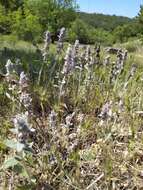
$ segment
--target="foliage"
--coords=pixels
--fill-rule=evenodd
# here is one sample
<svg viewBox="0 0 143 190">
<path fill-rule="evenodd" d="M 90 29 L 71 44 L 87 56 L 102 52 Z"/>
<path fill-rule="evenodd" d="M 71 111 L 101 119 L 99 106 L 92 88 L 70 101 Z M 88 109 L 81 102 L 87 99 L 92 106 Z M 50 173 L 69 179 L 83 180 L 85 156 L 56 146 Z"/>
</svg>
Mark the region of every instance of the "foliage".
<svg viewBox="0 0 143 190">
<path fill-rule="evenodd" d="M 57 40 L 57 35 L 60 28 L 64 26 L 68 29 L 67 40 L 73 42 L 78 38 L 82 44 L 87 44 L 89 43 L 94 44 L 99 42 L 105 45 L 110 45 L 116 42 L 126 42 L 133 38 L 142 38 L 142 5 L 140 11 L 137 17 L 132 19 L 126 17 L 105 15 L 101 14 L 91 13 L 77 12 L 77 4 L 72 0 L 54 1 L 56 0 L 19 0 L 21 1 L 13 0 L 0 1 L 0 34 L 11 34 L 16 36 L 20 39 L 30 41 L 34 44 L 41 42 L 42 38 L 41 34 L 48 29 L 48 30 L 52 32 L 52 41 Z"/>
<path fill-rule="evenodd" d="M 142 32 L 143 31 L 142 26 L 143 28 L 142 21 L 142 15 L 143 9 L 141 5 L 141 7 L 138 16 L 132 19 L 126 17 L 122 17 L 113 15 L 114 16 L 99 14 L 93 13 L 89 13 L 79 12 L 78 14 L 78 18 L 82 20 L 87 26 L 88 24 L 88 28 L 92 28 L 92 33 L 94 33 L 94 30 L 101 31 L 101 36 L 100 36 L 106 44 L 112 44 L 116 42 L 122 42 L 120 43 L 126 42 L 131 39 L 133 38 L 134 39 L 141 38 Z M 104 36 L 108 36 L 107 38 Z M 107 33 L 106 34 L 106 35 L 103 34 Z"/>
<path fill-rule="evenodd" d="M 73 0 L 62 1 L 46 0 L 30 0 L 14 1 L 16 0 L 11 1 L 7 0 L 8 1 L 4 1 L 0 2 L 0 16 L 1 20 L 0 27 L 1 33 L 13 33 L 17 35 L 20 39 L 23 39 L 29 41 L 29 40 L 33 42 L 34 43 L 40 40 L 41 38 L 40 34 L 46 30 L 49 29 L 53 32 L 53 38 L 57 34 L 57 30 L 63 26 L 68 27 L 69 27 L 71 22 L 75 19 L 76 15 L 75 14 L 76 5 Z"/>
<path fill-rule="evenodd" d="M 140 25 L 137 21 L 136 19 L 132 24 L 128 24 L 121 26 L 117 27 L 114 31 L 114 34 L 116 41 L 122 42 L 120 43 L 126 42 L 130 39 L 132 38 L 136 38 L 139 37 L 140 32 L 141 34 L 141 29 Z"/>
<path fill-rule="evenodd" d="M 113 44 L 114 40 L 114 39 L 111 33 L 103 29 L 96 29 L 91 26 L 86 24 L 86 23 L 79 19 L 76 19 L 71 25 L 70 30 L 69 28 L 67 40 L 71 42 L 73 42 L 77 39 L 79 39 L 80 43 L 85 44 L 90 44 L 101 43 L 103 45 L 109 45 Z"/>
<path fill-rule="evenodd" d="M 33 15 L 27 11 L 25 13 L 25 18 L 23 18 L 23 14 L 21 9 L 19 9 L 13 13 L 13 23 L 12 28 L 13 34 L 17 35 L 20 39 L 23 39 L 28 41 L 32 41 L 36 40 L 37 41 L 40 36 L 40 35 L 42 31 L 41 25 L 40 25 L 38 17 L 35 15 Z"/>
<path fill-rule="evenodd" d="M 89 13 L 79 12 L 78 15 L 78 17 L 82 20 L 87 24 L 93 26 L 95 28 L 101 28 L 107 31 L 113 31 L 116 27 L 121 26 L 125 24 L 127 24 L 133 21 L 131 20 L 133 19 L 131 19 L 127 17 L 117 16 L 113 15 L 113 16 L 101 14 L 95 13 Z"/>
<path fill-rule="evenodd" d="M 89 26 L 82 21 L 83 20 L 76 19 L 71 25 L 71 29 L 70 27 L 68 34 L 69 32 L 68 36 L 69 35 L 68 37 L 71 42 L 73 42 L 77 39 L 79 39 L 80 42 L 84 44 L 85 42 L 85 44 L 89 43 Z"/>
<path fill-rule="evenodd" d="M 109 32 L 105 30 L 101 29 L 93 29 L 95 30 L 91 30 L 90 33 L 90 38 L 89 36 L 90 41 L 89 42 L 94 44 L 95 43 L 101 43 L 103 45 L 112 45 L 114 43 L 114 39 L 113 35 Z"/>
</svg>

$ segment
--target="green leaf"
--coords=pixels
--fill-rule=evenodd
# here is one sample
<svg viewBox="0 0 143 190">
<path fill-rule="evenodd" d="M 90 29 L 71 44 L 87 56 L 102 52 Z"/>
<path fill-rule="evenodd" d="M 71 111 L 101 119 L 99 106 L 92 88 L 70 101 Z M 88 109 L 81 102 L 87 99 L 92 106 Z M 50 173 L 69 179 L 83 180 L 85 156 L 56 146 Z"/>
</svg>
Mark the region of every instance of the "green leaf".
<svg viewBox="0 0 143 190">
<path fill-rule="evenodd" d="M 5 161 L 3 164 L 1 169 L 2 169 L 4 170 L 15 166 L 20 163 L 19 162 L 15 157 L 10 157 L 12 158 L 9 158 L 6 160 Z"/>
<path fill-rule="evenodd" d="M 16 146 L 17 153 L 18 152 L 20 152 L 24 149 L 25 145 L 21 143 L 17 143 Z"/>
<path fill-rule="evenodd" d="M 25 145 L 21 143 L 13 141 L 14 140 L 8 140 L 4 141 L 4 144 L 8 147 L 14 149 L 18 152 L 20 152 L 24 149 Z"/>
</svg>

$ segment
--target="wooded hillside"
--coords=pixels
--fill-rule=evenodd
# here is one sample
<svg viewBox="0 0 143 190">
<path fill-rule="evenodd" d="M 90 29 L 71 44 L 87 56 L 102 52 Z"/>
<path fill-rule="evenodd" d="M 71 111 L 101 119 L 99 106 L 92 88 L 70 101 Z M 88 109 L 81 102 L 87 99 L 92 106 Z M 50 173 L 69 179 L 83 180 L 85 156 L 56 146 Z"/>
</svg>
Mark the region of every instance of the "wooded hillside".
<svg viewBox="0 0 143 190">
<path fill-rule="evenodd" d="M 130 23 L 134 20 L 132 19 L 127 17 L 112 15 L 114 16 L 101 14 L 95 13 L 91 13 L 79 12 L 78 15 L 78 17 L 86 23 L 96 28 L 100 28 L 110 31 L 114 30 L 114 29 L 120 25 L 122 25 Z"/>
</svg>

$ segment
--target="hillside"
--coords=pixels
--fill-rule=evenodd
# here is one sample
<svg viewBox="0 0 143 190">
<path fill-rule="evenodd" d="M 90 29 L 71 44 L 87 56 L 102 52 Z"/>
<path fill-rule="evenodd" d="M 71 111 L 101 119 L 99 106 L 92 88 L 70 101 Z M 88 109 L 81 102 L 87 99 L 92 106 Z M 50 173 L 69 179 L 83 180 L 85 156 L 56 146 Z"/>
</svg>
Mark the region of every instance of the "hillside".
<svg viewBox="0 0 143 190">
<path fill-rule="evenodd" d="M 133 19 L 127 17 L 112 15 L 114 16 L 108 15 L 93 13 L 78 12 L 78 17 L 82 20 L 89 25 L 90 25 L 96 28 L 101 28 L 105 30 L 111 31 L 117 27 L 117 26 L 127 24 L 130 22 L 132 22 Z"/>
</svg>

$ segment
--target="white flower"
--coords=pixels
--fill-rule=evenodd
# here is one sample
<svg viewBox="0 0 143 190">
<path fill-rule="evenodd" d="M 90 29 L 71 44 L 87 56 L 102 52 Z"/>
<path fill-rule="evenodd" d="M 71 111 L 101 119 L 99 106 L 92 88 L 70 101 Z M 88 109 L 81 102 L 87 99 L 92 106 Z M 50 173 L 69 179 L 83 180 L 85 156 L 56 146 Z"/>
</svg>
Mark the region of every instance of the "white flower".
<svg viewBox="0 0 143 190">
<path fill-rule="evenodd" d="M 73 125 L 73 124 L 72 120 L 75 115 L 75 112 L 73 112 L 73 113 L 68 115 L 65 119 L 66 125 L 64 126 L 69 127 Z"/>
<path fill-rule="evenodd" d="M 101 110 L 101 112 L 99 116 L 104 120 L 112 117 L 112 106 L 111 108 L 112 104 L 112 101 L 109 101 L 111 102 L 106 102 L 108 103 L 104 104 Z"/>
<path fill-rule="evenodd" d="M 49 115 L 49 121 L 50 127 L 54 128 L 55 126 L 56 128 L 57 115 L 57 114 L 53 109 Z"/>
<path fill-rule="evenodd" d="M 58 36 L 58 40 L 57 49 L 57 53 L 60 53 L 63 48 L 63 41 L 65 36 L 65 32 L 66 30 L 63 26 L 63 29 L 62 27 Z"/>
<path fill-rule="evenodd" d="M 42 50 L 42 54 L 44 62 L 45 61 L 47 60 L 47 56 L 48 54 L 49 48 L 51 41 L 51 33 L 48 31 L 45 32 L 44 44 L 44 48 Z"/>
<path fill-rule="evenodd" d="M 25 73 L 23 72 L 21 72 L 20 77 L 19 83 L 21 87 L 26 84 L 27 86 L 28 80 L 28 79 Z"/>
<path fill-rule="evenodd" d="M 11 61 L 9 58 L 5 66 L 6 68 L 6 74 L 7 76 L 11 74 L 14 70 L 14 65 Z"/>
<path fill-rule="evenodd" d="M 20 96 L 20 103 L 21 103 L 27 108 L 29 108 L 31 106 L 32 98 L 31 99 L 30 94 L 23 92 L 22 92 Z"/>
<path fill-rule="evenodd" d="M 91 50 L 89 44 L 86 49 L 85 58 L 85 59 L 88 65 L 89 59 L 90 61 Z"/>
<path fill-rule="evenodd" d="M 65 57 L 65 63 L 64 64 L 62 73 L 64 74 L 68 74 L 69 73 L 74 69 L 75 65 L 73 54 L 72 46 L 69 44 Z"/>
<path fill-rule="evenodd" d="M 78 55 L 79 45 L 79 40 L 76 40 L 74 45 L 74 49 L 73 47 L 74 50 L 73 50 L 76 57 L 77 53 Z"/>
<path fill-rule="evenodd" d="M 62 42 L 63 42 L 63 40 L 65 33 L 66 29 L 63 27 L 62 27 L 58 36 L 59 40 L 57 41 Z"/>
</svg>

